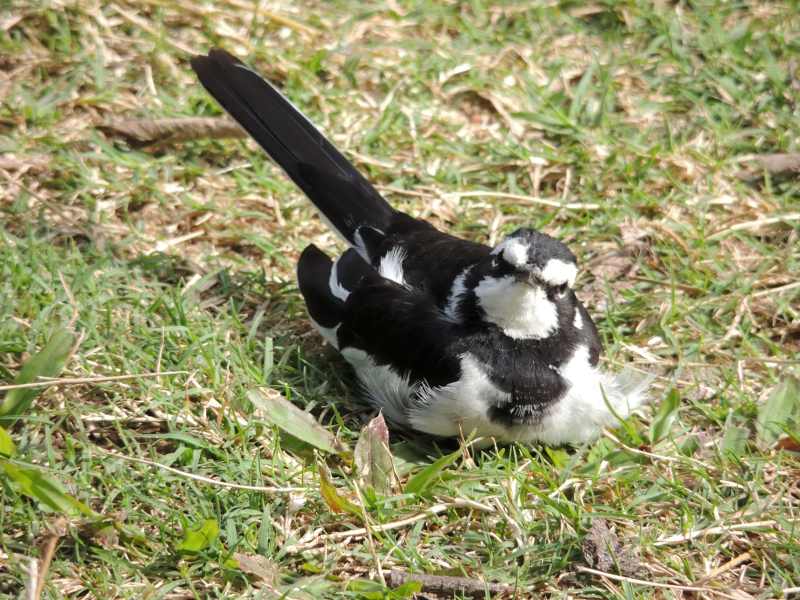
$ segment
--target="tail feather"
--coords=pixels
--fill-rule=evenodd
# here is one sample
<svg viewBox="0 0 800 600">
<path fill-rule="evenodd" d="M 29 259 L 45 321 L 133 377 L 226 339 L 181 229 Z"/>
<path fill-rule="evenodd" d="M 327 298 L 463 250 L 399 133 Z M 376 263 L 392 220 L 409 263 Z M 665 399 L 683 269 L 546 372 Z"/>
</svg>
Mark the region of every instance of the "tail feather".
<svg viewBox="0 0 800 600">
<path fill-rule="evenodd" d="M 214 49 L 206 56 L 195 56 L 191 63 L 202 84 L 232 117 L 250 134 L 312 201 L 335 230 L 351 244 L 355 244 L 354 233 L 359 226 L 366 225 L 382 230 L 386 229 L 394 212 L 390 205 L 338 150 L 325 138 L 301 112 L 274 87 L 232 55 L 222 50 Z"/>
</svg>

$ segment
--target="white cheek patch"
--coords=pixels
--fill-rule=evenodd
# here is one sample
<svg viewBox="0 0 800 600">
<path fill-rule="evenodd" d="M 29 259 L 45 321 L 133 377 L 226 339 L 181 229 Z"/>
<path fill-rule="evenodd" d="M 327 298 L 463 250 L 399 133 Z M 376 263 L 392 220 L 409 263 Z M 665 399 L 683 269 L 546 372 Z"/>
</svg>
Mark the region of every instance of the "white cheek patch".
<svg viewBox="0 0 800 600">
<path fill-rule="evenodd" d="M 499 278 L 485 277 L 474 290 L 480 306 L 483 310 L 487 320 L 499 326 L 506 335 L 515 339 L 544 339 L 558 330 L 558 313 L 557 306 L 549 300 L 545 291 L 539 287 L 533 287 L 524 283 L 517 282 L 513 276 Z"/>
<path fill-rule="evenodd" d="M 574 284 L 577 274 L 577 268 L 575 264 L 557 259 L 549 259 L 544 268 L 539 271 L 538 276 L 549 285 L 556 286 L 567 284 L 571 288 Z"/>
<path fill-rule="evenodd" d="M 515 238 L 506 239 L 494 249 L 492 254 L 501 254 L 504 260 L 510 264 L 518 267 L 522 267 L 528 264 L 528 257 L 529 245 Z"/>
<path fill-rule="evenodd" d="M 379 268 L 379 274 L 383 277 L 399 284 L 405 286 L 403 263 L 406 257 L 406 251 L 400 246 L 395 246 L 381 258 Z"/>
</svg>

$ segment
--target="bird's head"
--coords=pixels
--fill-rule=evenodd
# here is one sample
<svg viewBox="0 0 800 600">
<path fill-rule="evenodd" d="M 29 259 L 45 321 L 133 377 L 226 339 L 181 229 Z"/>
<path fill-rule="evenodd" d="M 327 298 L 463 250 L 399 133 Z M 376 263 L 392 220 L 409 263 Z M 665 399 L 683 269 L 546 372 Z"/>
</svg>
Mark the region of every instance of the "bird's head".
<svg viewBox="0 0 800 600">
<path fill-rule="evenodd" d="M 482 318 L 499 326 L 511 337 L 527 339 L 544 339 L 557 333 L 561 327 L 577 326 L 584 317 L 579 308 L 579 303 L 572 289 L 578 272 L 576 259 L 572 252 L 561 242 L 545 234 L 529 228 L 523 228 L 515 231 L 497 245 L 485 259 L 477 265 L 470 277 L 476 307 Z"/>
</svg>

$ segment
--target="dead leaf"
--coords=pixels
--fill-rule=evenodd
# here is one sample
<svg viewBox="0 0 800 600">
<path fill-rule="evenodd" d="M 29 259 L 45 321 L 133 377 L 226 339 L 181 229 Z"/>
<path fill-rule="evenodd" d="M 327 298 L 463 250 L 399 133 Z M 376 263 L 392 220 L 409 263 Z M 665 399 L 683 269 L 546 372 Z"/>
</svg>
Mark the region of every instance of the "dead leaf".
<svg viewBox="0 0 800 600">
<path fill-rule="evenodd" d="M 349 513 L 356 516 L 362 516 L 361 508 L 339 492 L 333 483 L 330 472 L 324 463 L 318 461 L 318 470 L 320 478 L 320 492 L 323 499 L 333 513 Z"/>
<path fill-rule="evenodd" d="M 384 495 L 389 495 L 395 482 L 393 458 L 389 446 L 389 432 L 383 417 L 380 413 L 363 428 L 356 445 L 354 458 L 357 471 L 359 484 L 363 487 L 372 487 L 377 494 Z"/>
<path fill-rule="evenodd" d="M 238 564 L 238 568 L 244 573 L 250 576 L 254 585 L 259 586 L 265 585 L 273 588 L 278 578 L 278 570 L 277 565 L 264 556 L 239 553 L 234 553 L 233 557 Z"/>
<path fill-rule="evenodd" d="M 582 549 L 585 561 L 591 567 L 606 572 L 616 572 L 625 576 L 635 575 L 639 570 L 639 562 L 636 557 L 635 551 L 631 546 L 622 544 L 615 533 L 609 529 L 607 521 L 601 518 L 597 518 L 592 520 L 590 529 L 583 541 Z"/>
<path fill-rule="evenodd" d="M 800 452 L 800 441 L 794 439 L 790 437 L 779 439 L 776 445 L 777 449 L 785 450 L 793 452 Z"/>
<path fill-rule="evenodd" d="M 293 404 L 278 392 L 269 388 L 251 389 L 247 394 L 248 398 L 262 417 L 292 436 L 323 451 L 331 453 L 342 453 L 347 451 L 347 447 L 330 432 L 317 422 L 313 416 Z"/>
</svg>

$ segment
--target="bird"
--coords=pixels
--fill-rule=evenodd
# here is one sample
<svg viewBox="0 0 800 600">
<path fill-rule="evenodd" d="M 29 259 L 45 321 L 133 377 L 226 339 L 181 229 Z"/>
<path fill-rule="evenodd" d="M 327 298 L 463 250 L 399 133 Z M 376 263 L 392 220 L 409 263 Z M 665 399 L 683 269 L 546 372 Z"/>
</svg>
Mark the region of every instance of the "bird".
<svg viewBox="0 0 800 600">
<path fill-rule="evenodd" d="M 439 438 L 475 437 L 500 443 L 581 444 L 592 440 L 646 403 L 649 380 L 630 370 L 615 375 L 602 369 L 599 362 L 603 348 L 598 329 L 573 289 L 579 271 L 576 257 L 563 242 L 531 227 L 518 228 L 493 247 L 442 232 L 429 222 L 396 210 L 288 98 L 250 67 L 223 49 L 211 49 L 207 54 L 192 57 L 191 66 L 204 87 L 282 169 L 316 206 L 322 220 L 347 243 L 348 249 L 333 259 L 312 243 L 303 250 L 297 265 L 297 281 L 312 324 L 353 368 L 367 402 L 381 411 L 392 426 Z"/>
</svg>

